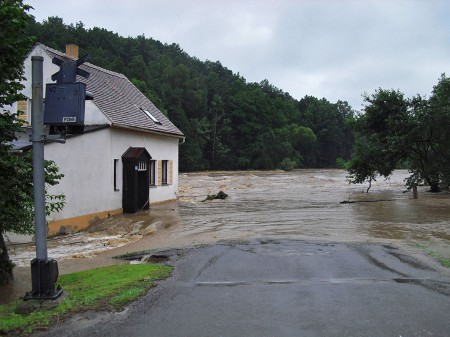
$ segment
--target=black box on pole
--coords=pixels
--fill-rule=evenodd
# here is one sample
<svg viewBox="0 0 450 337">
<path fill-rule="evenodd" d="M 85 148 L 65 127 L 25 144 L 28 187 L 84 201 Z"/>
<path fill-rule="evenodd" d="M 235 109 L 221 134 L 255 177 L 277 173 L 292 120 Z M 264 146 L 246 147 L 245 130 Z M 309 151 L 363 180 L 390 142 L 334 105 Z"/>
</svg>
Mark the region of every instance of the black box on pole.
<svg viewBox="0 0 450 337">
<path fill-rule="evenodd" d="M 54 126 L 66 126 L 74 128 L 81 128 L 81 134 L 84 126 L 86 90 L 86 83 L 76 82 L 78 83 L 46 84 L 46 93 L 44 115 L 44 124 Z"/>
<path fill-rule="evenodd" d="M 55 56 L 52 61 L 56 65 L 60 66 L 60 70 L 51 77 L 57 83 L 50 83 L 46 85 L 44 117 L 44 124 L 50 126 L 49 134 L 80 134 L 84 132 L 85 100 L 91 100 L 94 98 L 92 94 L 86 90 L 86 84 L 82 82 L 76 82 L 77 75 L 87 78 L 90 76 L 89 72 L 78 67 L 90 59 L 89 54 L 75 61 L 70 59 L 63 61 Z"/>
</svg>

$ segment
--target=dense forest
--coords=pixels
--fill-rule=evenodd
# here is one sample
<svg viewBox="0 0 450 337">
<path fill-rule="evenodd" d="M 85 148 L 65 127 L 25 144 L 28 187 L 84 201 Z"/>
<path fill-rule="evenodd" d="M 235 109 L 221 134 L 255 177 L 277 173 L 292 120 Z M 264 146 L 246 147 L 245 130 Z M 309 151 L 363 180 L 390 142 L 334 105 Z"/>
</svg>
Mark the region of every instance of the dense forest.
<svg viewBox="0 0 450 337">
<path fill-rule="evenodd" d="M 298 101 L 266 80 L 259 83 L 249 83 L 241 76 L 228 69 L 218 61 L 202 61 L 189 55 L 177 44 L 165 44 L 143 35 L 135 37 L 124 37 L 102 28 L 86 29 L 82 23 L 66 25 L 59 17 L 51 17 L 41 23 L 33 21 L 29 27 L 29 35 L 35 37 L 36 41 L 63 52 L 67 43 L 76 43 L 80 48 L 80 55 L 90 54 L 94 64 L 126 75 L 186 136 L 186 143 L 180 146 L 180 171 L 205 170 L 264 169 L 288 169 L 305 167 L 318 168 L 336 167 L 336 163 L 350 158 L 354 140 L 351 125 L 355 113 L 346 101 L 333 102 L 306 95 Z"/>
</svg>

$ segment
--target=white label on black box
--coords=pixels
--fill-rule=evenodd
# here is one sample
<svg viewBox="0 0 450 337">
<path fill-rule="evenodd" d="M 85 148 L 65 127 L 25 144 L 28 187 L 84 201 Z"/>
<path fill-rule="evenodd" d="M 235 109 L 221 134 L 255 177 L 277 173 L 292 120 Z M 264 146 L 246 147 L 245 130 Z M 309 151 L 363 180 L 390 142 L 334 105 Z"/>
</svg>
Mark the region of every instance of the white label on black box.
<svg viewBox="0 0 450 337">
<path fill-rule="evenodd" d="M 63 123 L 76 123 L 76 119 L 78 118 L 74 117 L 63 117 Z"/>
</svg>

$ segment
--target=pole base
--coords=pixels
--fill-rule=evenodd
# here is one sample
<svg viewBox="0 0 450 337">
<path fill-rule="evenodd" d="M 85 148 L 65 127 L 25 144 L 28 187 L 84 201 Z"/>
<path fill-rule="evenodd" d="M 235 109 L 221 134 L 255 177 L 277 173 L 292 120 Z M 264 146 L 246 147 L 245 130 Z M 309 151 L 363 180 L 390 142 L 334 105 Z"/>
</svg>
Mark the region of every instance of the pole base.
<svg viewBox="0 0 450 337">
<path fill-rule="evenodd" d="M 54 300 L 60 297 L 63 293 L 63 289 L 58 285 L 53 291 L 48 294 L 44 295 L 34 295 L 31 290 L 31 292 L 27 292 L 23 298 L 24 301 L 33 300 Z"/>
<path fill-rule="evenodd" d="M 59 275 L 58 268 L 56 260 L 52 259 L 44 259 L 44 260 L 35 258 L 31 262 L 32 284 L 32 292 L 27 292 L 23 299 L 26 300 L 53 300 L 57 298 L 61 295 L 63 291 L 60 286 L 55 287 L 56 282 Z"/>
</svg>

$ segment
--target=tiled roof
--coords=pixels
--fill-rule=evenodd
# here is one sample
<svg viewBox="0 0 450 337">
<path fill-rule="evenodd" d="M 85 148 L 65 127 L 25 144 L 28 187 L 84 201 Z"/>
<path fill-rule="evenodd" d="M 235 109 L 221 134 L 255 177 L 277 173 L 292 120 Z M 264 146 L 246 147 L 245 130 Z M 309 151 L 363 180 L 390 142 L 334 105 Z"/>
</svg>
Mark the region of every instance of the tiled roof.
<svg viewBox="0 0 450 337">
<path fill-rule="evenodd" d="M 137 89 L 125 75 L 104 69 L 87 62 L 80 66 L 80 68 L 90 73 L 88 80 L 77 75 L 77 81 L 86 83 L 88 91 L 92 93 L 94 97 L 94 102 L 101 111 L 107 116 L 114 126 L 122 127 L 173 135 L 182 137 L 183 133 L 143 94 Z M 64 61 L 71 58 L 65 54 L 41 44 L 38 44 L 52 57 L 56 57 Z M 143 111 L 146 110 L 158 121 L 156 122 Z"/>
</svg>

